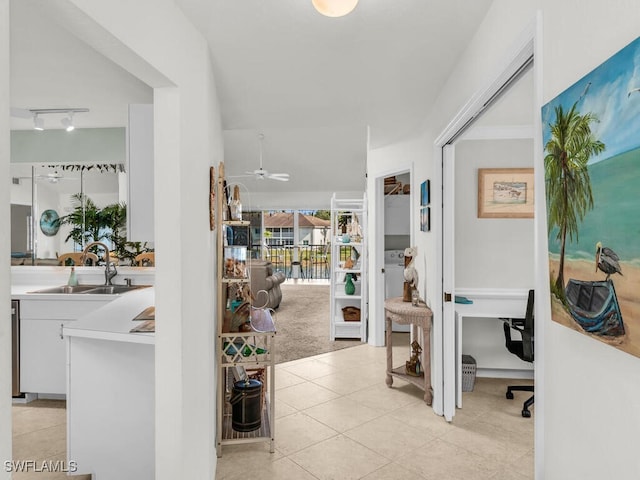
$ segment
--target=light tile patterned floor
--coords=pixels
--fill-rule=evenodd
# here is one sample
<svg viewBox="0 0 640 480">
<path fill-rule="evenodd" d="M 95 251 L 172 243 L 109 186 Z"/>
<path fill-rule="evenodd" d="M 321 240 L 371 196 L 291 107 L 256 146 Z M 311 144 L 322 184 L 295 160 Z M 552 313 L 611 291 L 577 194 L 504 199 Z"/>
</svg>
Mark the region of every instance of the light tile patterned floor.
<svg viewBox="0 0 640 480">
<path fill-rule="evenodd" d="M 458 410 L 452 423 L 448 423 L 424 404 L 420 389 L 396 379 L 392 389 L 385 385 L 386 349 L 362 345 L 276 366 L 276 388 L 275 453 L 269 454 L 267 443 L 222 446 L 222 457 L 218 459 L 217 480 L 257 478 L 261 480 L 351 480 L 393 480 L 397 479 L 454 480 L 461 479 L 520 480 L 533 479 L 533 418 L 521 418 L 522 402 L 528 397 L 526 392 L 516 392 L 513 402 L 505 398 L 506 385 L 527 382 L 477 378 L 474 391 L 463 394 L 463 409 Z M 408 334 L 394 334 L 394 359 L 409 358 Z"/>
<path fill-rule="evenodd" d="M 65 479 L 82 480 L 90 480 L 90 476 L 83 475 L 69 476 L 62 470 L 69 469 L 69 465 L 66 461 L 66 402 L 62 400 L 37 400 L 28 404 L 15 404 L 12 408 L 12 420 L 13 458 L 14 462 L 24 462 L 20 464 L 16 463 L 11 467 L 14 471 L 11 477 L 15 480 L 61 480 Z"/>
<path fill-rule="evenodd" d="M 478 378 L 473 392 L 464 393 L 464 409 L 458 410 L 452 423 L 447 423 L 424 404 L 420 390 L 395 378 L 391 390 L 385 383 L 386 349 L 362 345 L 276 366 L 276 453 L 269 453 L 267 443 L 222 446 L 223 456 L 218 459 L 216 480 L 229 480 L 253 478 L 264 480 L 347 480 L 351 479 L 380 480 L 410 479 L 441 480 L 520 480 L 533 479 L 533 419 L 522 418 L 520 412 L 527 393 L 516 392 L 513 402 L 505 399 L 507 380 Z M 13 408 L 13 433 L 14 459 L 62 461 L 66 458 L 65 402 L 41 400 L 27 405 L 16 404 Z M 31 472 L 13 474 L 16 480 L 54 480 L 68 478 L 88 480 L 87 476 L 67 477 L 64 473 L 50 474 Z M 409 358 L 408 334 L 396 334 L 394 341 L 394 359 Z"/>
</svg>

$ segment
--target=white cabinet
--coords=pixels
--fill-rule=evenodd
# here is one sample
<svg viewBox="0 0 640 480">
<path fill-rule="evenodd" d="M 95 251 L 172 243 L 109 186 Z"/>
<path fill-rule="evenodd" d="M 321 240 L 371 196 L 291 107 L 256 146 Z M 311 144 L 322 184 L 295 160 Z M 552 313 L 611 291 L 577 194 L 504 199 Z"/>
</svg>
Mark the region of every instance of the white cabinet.
<svg viewBox="0 0 640 480">
<path fill-rule="evenodd" d="M 385 204 L 384 227 L 384 231 L 385 235 L 410 235 L 410 195 L 387 195 L 384 200 Z"/>
<path fill-rule="evenodd" d="M 331 283 L 330 338 L 333 342 L 336 338 L 357 338 L 363 341 L 367 341 L 367 323 L 368 311 L 367 288 L 367 244 L 366 240 L 367 224 L 366 196 L 361 199 L 338 199 L 334 193 L 331 202 Z"/>
<path fill-rule="evenodd" d="M 66 394 L 66 367 L 67 359 L 66 344 L 62 336 L 62 325 L 76 320 L 82 316 L 112 301 L 112 296 L 107 296 L 103 299 L 95 300 L 52 299 L 48 300 L 35 299 L 31 300 L 21 299 L 20 340 L 20 381 L 21 391 L 27 393 L 52 394 Z"/>
<path fill-rule="evenodd" d="M 153 114 L 153 105 L 139 104 L 131 104 L 129 110 L 127 137 L 127 173 L 128 177 L 127 208 L 127 240 L 132 241 L 148 242 L 154 240 L 154 160 L 153 137 L 154 133 Z"/>
<path fill-rule="evenodd" d="M 155 452 L 154 448 L 155 422 L 154 394 L 155 390 L 154 345 L 71 336 L 68 339 L 71 362 L 69 369 L 69 395 L 67 399 L 67 460 L 76 462 L 78 474 L 92 474 L 94 479 L 120 479 L 153 480 L 155 476 Z"/>
</svg>

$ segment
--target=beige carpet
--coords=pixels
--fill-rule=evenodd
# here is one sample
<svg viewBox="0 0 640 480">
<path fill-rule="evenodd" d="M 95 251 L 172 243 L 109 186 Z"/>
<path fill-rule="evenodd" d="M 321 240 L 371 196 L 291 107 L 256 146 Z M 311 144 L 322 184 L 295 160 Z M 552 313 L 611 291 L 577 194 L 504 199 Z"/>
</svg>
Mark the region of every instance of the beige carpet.
<svg viewBox="0 0 640 480">
<path fill-rule="evenodd" d="M 276 364 L 363 344 L 359 340 L 341 339 L 334 341 L 329 340 L 330 328 L 329 324 L 330 312 L 330 285 L 286 284 L 281 285 L 283 297 L 280 306 L 276 311 L 276 353 L 275 358 Z"/>
</svg>

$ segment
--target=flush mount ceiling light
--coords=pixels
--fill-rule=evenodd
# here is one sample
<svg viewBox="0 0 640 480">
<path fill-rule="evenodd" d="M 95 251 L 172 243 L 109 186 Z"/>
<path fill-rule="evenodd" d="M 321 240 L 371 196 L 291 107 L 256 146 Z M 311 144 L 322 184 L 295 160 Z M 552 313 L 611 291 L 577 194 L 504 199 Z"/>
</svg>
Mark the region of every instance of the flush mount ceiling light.
<svg viewBox="0 0 640 480">
<path fill-rule="evenodd" d="M 339 17 L 344 16 L 351 12 L 356 6 L 359 0 L 312 0 L 312 4 L 317 11 L 322 14 L 329 17 Z"/>
</svg>

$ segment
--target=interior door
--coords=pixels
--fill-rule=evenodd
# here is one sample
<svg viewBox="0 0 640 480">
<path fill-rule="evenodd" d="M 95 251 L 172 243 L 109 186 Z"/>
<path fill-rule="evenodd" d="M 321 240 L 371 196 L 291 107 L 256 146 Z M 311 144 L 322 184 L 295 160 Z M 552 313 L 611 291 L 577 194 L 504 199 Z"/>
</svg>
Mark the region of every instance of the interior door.
<svg viewBox="0 0 640 480">
<path fill-rule="evenodd" d="M 443 195 L 443 254 L 442 258 L 443 288 L 442 316 L 443 320 L 442 336 L 443 348 L 443 414 L 446 420 L 451 422 L 455 414 L 456 400 L 456 377 L 455 372 L 456 368 L 455 315 L 454 307 L 455 265 L 455 237 L 454 226 L 455 198 L 454 191 L 455 167 L 454 163 L 455 153 L 455 148 L 451 143 L 443 147 L 442 155 Z"/>
</svg>

